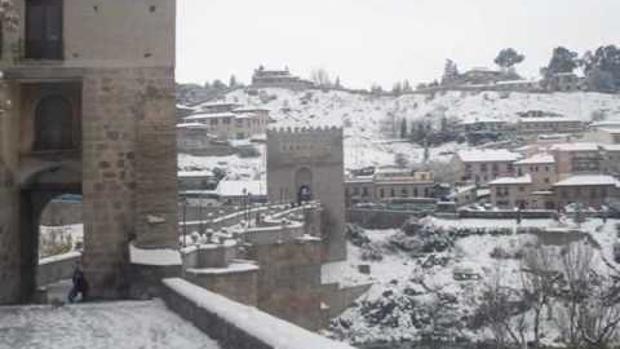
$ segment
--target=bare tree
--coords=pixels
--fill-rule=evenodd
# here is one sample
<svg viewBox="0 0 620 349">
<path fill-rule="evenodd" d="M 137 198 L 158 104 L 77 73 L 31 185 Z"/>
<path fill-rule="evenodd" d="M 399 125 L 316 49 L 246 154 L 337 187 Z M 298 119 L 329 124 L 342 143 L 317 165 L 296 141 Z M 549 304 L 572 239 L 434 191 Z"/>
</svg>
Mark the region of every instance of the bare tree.
<svg viewBox="0 0 620 349">
<path fill-rule="evenodd" d="M 527 347 L 527 342 L 526 338 L 527 330 L 526 309 L 523 307 L 522 296 L 519 291 L 502 285 L 501 276 L 501 271 L 497 269 L 491 281 L 483 292 L 476 316 L 481 323 L 491 331 L 493 335 L 498 348 L 505 348 L 509 346 L 523 347 Z"/>
<path fill-rule="evenodd" d="M 312 71 L 311 75 L 311 79 L 317 87 L 326 88 L 332 87 L 332 83 L 329 75 L 325 69 L 321 68 Z"/>
<path fill-rule="evenodd" d="M 547 310 L 548 318 L 552 318 L 552 309 L 551 300 L 554 293 L 555 285 L 561 277 L 561 273 L 558 270 L 558 257 L 553 249 L 545 248 L 540 244 L 525 251 L 525 254 L 521 262 L 523 292 L 526 305 L 533 311 L 533 321 L 532 326 L 534 338 L 533 345 L 537 349 L 540 345 L 541 334 L 543 330 L 542 325 L 543 309 Z"/>
</svg>

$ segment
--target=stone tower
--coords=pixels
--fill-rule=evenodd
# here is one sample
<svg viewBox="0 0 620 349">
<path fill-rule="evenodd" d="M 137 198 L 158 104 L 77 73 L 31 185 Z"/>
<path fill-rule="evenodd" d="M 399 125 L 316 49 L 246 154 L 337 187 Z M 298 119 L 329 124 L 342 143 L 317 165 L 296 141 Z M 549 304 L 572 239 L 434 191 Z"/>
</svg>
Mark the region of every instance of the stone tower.
<svg viewBox="0 0 620 349">
<path fill-rule="evenodd" d="M 128 276 L 130 240 L 143 249 L 176 247 L 177 225 L 175 113 L 174 106 L 175 0 L 110 0 L 95 2 L 83 0 L 14 0 L 21 20 L 16 32 L 5 32 L 0 66 L 4 76 L 0 97 L 0 282 L 0 304 L 28 302 L 35 290 L 38 259 L 38 221 L 42 210 L 51 199 L 64 193 L 77 193 L 83 196 L 84 244 L 83 264 L 95 298 L 116 298 L 125 296 L 133 280 Z"/>
<path fill-rule="evenodd" d="M 307 193 L 315 200 L 320 201 L 324 208 L 323 222 L 325 241 L 325 259 L 332 261 L 346 259 L 346 246 L 344 236 L 345 217 L 343 147 L 343 132 L 341 128 L 331 127 L 317 128 L 291 128 L 271 129 L 267 131 L 267 178 L 268 196 L 270 202 L 298 202 L 301 196 Z"/>
</svg>

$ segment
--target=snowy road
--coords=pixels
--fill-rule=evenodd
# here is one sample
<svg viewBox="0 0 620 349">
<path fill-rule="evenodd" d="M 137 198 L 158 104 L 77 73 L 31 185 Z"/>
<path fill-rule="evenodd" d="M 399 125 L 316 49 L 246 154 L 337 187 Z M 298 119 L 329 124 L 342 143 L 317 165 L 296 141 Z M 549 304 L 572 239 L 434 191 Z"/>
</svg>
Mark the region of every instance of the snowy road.
<svg viewBox="0 0 620 349">
<path fill-rule="evenodd" d="M 219 345 L 192 325 L 168 310 L 161 301 L 96 303 L 65 306 L 54 308 L 46 306 L 12 307 L 0 308 L 0 349 L 32 349 L 36 348 L 57 349 L 87 348 L 91 349 L 108 348 L 127 349 L 132 348 L 154 349 L 163 348 L 204 349 L 220 349 Z"/>
</svg>

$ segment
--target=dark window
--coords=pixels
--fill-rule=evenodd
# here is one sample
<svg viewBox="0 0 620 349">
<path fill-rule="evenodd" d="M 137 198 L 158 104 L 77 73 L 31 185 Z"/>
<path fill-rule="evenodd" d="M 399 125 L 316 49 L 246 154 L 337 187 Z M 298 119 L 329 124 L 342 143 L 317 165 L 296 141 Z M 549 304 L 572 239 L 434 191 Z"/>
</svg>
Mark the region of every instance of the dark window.
<svg viewBox="0 0 620 349">
<path fill-rule="evenodd" d="M 390 191 L 390 195 L 391 197 L 395 197 L 396 195 L 395 196 L 395 192 L 394 188 L 391 188 Z"/>
<path fill-rule="evenodd" d="M 60 96 L 50 96 L 41 100 L 38 104 L 35 111 L 35 138 L 34 151 L 59 150 L 65 150 L 74 148 L 76 144 L 74 136 L 73 112 L 70 102 Z"/>
<path fill-rule="evenodd" d="M 58 60 L 63 58 L 63 5 L 62 0 L 26 0 L 26 41 L 25 50 L 26 58 L 35 59 L 49 59 Z"/>
<path fill-rule="evenodd" d="M 384 190 L 382 187 L 379 191 L 379 194 L 382 199 L 384 196 Z"/>
<path fill-rule="evenodd" d="M 368 196 L 368 189 L 367 187 L 363 187 L 362 190 L 362 195 L 364 196 Z"/>
</svg>

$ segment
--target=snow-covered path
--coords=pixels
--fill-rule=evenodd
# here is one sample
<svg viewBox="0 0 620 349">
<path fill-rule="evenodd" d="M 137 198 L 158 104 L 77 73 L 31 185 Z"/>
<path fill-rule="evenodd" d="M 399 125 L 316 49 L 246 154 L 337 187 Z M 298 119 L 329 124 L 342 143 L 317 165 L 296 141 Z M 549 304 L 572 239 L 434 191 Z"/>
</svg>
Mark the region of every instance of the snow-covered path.
<svg viewBox="0 0 620 349">
<path fill-rule="evenodd" d="M 160 300 L 139 302 L 111 302 L 68 305 L 55 308 L 48 306 L 0 307 L 0 348 L 27 349 L 43 348 L 48 349 L 68 349 L 75 348 L 102 349 L 106 348 L 125 349 L 141 348 L 148 349 L 180 348 L 187 349 L 220 349 L 219 345 L 195 327 L 167 309 Z"/>
</svg>

